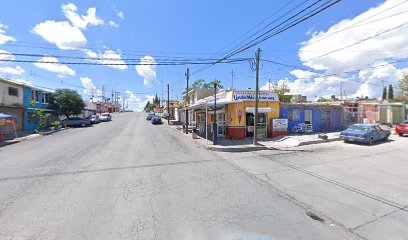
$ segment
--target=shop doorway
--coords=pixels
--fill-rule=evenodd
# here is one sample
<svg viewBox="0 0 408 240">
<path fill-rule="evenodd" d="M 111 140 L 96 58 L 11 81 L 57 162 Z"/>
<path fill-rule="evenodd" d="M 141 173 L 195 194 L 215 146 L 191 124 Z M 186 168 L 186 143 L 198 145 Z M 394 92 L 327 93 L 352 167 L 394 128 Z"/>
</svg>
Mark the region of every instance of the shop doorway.
<svg viewBox="0 0 408 240">
<path fill-rule="evenodd" d="M 224 136 L 225 134 L 225 114 L 223 113 L 219 113 L 221 114 L 217 114 L 217 135 L 220 136 Z"/>
<path fill-rule="evenodd" d="M 264 138 L 266 137 L 267 123 L 267 114 L 265 113 L 258 113 L 258 128 L 257 130 L 258 134 L 258 138 Z M 254 113 L 246 113 L 246 137 L 253 137 L 254 135 Z"/>
</svg>

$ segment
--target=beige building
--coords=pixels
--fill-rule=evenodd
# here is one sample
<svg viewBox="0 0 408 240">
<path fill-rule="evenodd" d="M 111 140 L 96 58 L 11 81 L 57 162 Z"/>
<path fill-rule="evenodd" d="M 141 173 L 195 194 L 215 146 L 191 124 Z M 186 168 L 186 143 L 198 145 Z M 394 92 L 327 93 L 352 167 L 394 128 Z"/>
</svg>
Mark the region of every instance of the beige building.
<svg viewBox="0 0 408 240">
<path fill-rule="evenodd" d="M 16 81 L 0 78 L 0 113 L 11 115 L 15 117 L 16 128 L 18 132 L 22 132 L 23 130 L 24 117 L 23 98 L 23 84 L 16 82 Z M 3 134 L 13 134 L 14 130 L 12 128 L 2 127 Z"/>
</svg>

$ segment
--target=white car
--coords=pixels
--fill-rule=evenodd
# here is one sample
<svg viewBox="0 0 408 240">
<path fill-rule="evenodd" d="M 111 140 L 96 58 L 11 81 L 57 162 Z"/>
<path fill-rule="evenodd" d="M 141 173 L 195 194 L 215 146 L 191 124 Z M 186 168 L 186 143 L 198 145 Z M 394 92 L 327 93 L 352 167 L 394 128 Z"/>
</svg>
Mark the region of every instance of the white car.
<svg viewBox="0 0 408 240">
<path fill-rule="evenodd" d="M 110 113 L 102 113 L 99 117 L 101 122 L 106 122 L 111 121 L 111 117 Z"/>
</svg>

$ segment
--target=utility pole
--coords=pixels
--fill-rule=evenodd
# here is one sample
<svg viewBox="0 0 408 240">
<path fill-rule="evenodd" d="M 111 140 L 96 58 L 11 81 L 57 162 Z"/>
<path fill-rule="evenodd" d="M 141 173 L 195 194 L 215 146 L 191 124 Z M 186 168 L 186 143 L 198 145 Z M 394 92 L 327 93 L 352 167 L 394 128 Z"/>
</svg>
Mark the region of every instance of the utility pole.
<svg viewBox="0 0 408 240">
<path fill-rule="evenodd" d="M 343 98 L 342 84 L 341 80 L 340 82 L 339 80 L 340 88 L 340 100 L 344 99 Z"/>
<path fill-rule="evenodd" d="M 189 86 L 189 68 L 187 68 L 186 79 L 187 84 L 186 87 L 186 108 L 185 113 L 186 121 L 185 126 L 186 130 L 186 134 L 188 134 L 188 124 L 189 120 L 188 115 L 188 94 L 189 88 L 188 90 Z"/>
<path fill-rule="evenodd" d="M 233 68 L 231 73 L 232 77 L 231 88 L 232 91 L 234 88 L 234 73 Z"/>
<path fill-rule="evenodd" d="M 125 94 L 123 91 L 122 95 L 123 93 L 122 102 L 122 108 L 125 112 Z"/>
<path fill-rule="evenodd" d="M 170 111 L 169 107 L 170 91 L 169 84 L 167 84 L 167 89 L 168 93 L 167 100 L 167 113 L 168 113 L 167 117 L 168 125 L 170 125 Z"/>
<path fill-rule="evenodd" d="M 256 55 L 256 83 L 255 96 L 255 100 L 254 127 L 254 136 L 253 143 L 255 146 L 258 142 L 258 131 L 257 133 L 258 125 L 258 106 L 259 82 L 259 74 L 260 56 L 261 51 L 259 47 Z"/>
<path fill-rule="evenodd" d="M 217 84 L 215 80 L 214 82 L 214 111 L 213 128 L 213 145 L 217 145 L 217 131 L 218 133 L 217 128 L 217 122 L 216 105 L 216 100 L 217 88 Z"/>
</svg>

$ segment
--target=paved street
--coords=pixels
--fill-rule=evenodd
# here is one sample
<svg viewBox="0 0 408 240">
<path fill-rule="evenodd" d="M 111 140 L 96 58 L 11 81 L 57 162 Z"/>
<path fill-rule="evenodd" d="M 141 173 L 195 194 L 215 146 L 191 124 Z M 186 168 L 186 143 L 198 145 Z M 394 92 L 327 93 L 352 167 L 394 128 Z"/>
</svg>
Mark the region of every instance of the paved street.
<svg viewBox="0 0 408 240">
<path fill-rule="evenodd" d="M 408 233 L 408 179 L 407 175 L 408 169 L 407 159 L 408 149 L 408 137 L 401 137 L 393 135 L 388 142 L 380 142 L 372 146 L 361 144 L 349 144 L 341 142 L 334 142 L 286 149 L 279 151 L 262 151 L 247 153 L 217 153 L 225 159 L 233 163 L 243 171 L 254 176 L 294 199 L 305 208 L 311 208 L 321 216 L 325 216 L 363 238 L 380 240 L 387 239 L 407 239 Z"/>
<path fill-rule="evenodd" d="M 188 138 L 164 125 L 154 126 L 145 120 L 145 114 L 139 113 L 114 114 L 114 121 L 83 129 L 77 128 L 7 146 L 0 148 L 0 239 L 357 239 L 354 235 L 329 221 L 319 222 L 306 215 L 307 211 L 294 201 L 268 185 L 204 148 L 195 144 Z"/>
</svg>

